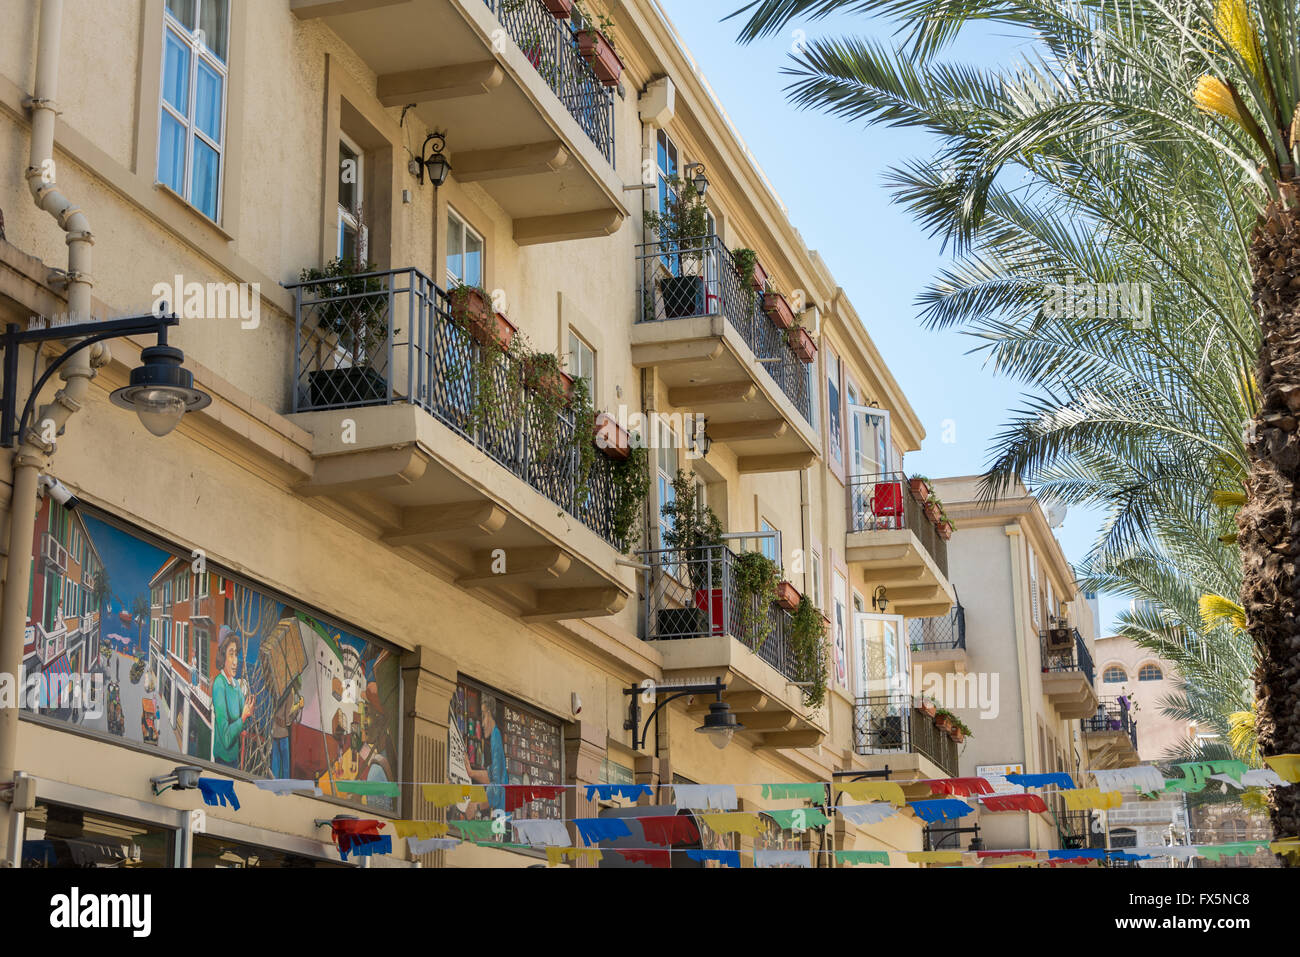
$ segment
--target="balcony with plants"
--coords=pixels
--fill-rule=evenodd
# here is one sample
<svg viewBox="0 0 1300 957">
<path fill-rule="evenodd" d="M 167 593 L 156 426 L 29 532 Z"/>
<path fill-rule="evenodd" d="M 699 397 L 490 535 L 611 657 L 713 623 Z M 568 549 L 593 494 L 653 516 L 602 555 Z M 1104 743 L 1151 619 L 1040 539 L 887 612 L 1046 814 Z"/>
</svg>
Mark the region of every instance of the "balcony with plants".
<svg viewBox="0 0 1300 957">
<path fill-rule="evenodd" d="M 953 530 L 940 501 L 923 477 L 908 478 L 901 471 L 853 476 L 847 483 L 848 514 L 846 560 L 855 576 L 859 573 L 872 588 L 882 587 L 890 608 L 911 618 L 933 618 L 949 615 L 957 601 L 948 577 L 947 541 Z"/>
<path fill-rule="evenodd" d="M 888 764 L 892 774 L 900 776 L 917 773 L 924 777 L 955 776 L 958 772 L 959 746 L 972 732 L 950 711 L 936 708 L 933 702 L 907 694 L 880 694 L 858 697 L 854 709 L 854 749 L 857 754 L 868 758 L 872 766 Z"/>
<path fill-rule="evenodd" d="M 817 345 L 788 300 L 777 290 L 751 249 L 729 250 L 717 235 L 711 233 L 704 203 L 692 180 L 674 180 L 666 210 L 645 214 L 646 231 L 655 238 L 637 247 L 639 308 L 632 334 L 632 361 L 639 368 L 655 368 L 674 407 L 706 417 L 708 437 L 733 449 L 741 471 L 779 471 L 805 468 L 817 458 L 818 440 L 811 426 L 810 365 L 815 362 Z"/>
<path fill-rule="evenodd" d="M 1061 715 L 1067 719 L 1079 719 L 1093 716 L 1098 706 L 1098 699 L 1094 687 L 1094 669 L 1092 657 L 1081 634 L 1064 619 L 1054 618 L 1048 620 L 1048 627 L 1040 632 L 1040 654 L 1043 690 Z"/>
<path fill-rule="evenodd" d="M 463 587 L 488 589 L 517 603 L 525 617 L 540 620 L 616 613 L 624 605 L 633 585 L 614 561 L 631 543 L 648 488 L 646 452 L 594 409 L 586 380 L 571 380 L 555 354 L 532 349 L 508 317 L 494 310 L 484 290 L 464 286 L 445 291 L 416 269 L 358 271 L 337 259 L 322 269 L 306 269 L 294 285 L 296 342 L 292 396 L 294 419 L 313 436 L 314 472 L 301 494 L 333 497 L 380 526 L 387 544 L 418 549 L 452 568 Z M 509 564 L 497 568 L 492 555 L 504 548 Z"/>
<path fill-rule="evenodd" d="M 515 240 L 521 245 L 611 235 L 627 214 L 621 182 L 615 172 L 615 92 L 623 65 L 614 49 L 614 25 L 606 18 L 585 16 L 580 4 L 561 0 L 421 0 L 414 2 L 371 4 L 349 13 L 346 4 L 291 0 L 291 10 L 301 20 L 321 20 L 376 74 L 376 97 L 383 107 L 410 108 L 428 130 L 452 131 L 445 141 L 456 182 L 478 182 L 513 219 Z"/>
<path fill-rule="evenodd" d="M 782 581 L 780 565 L 759 551 L 734 551 L 727 545 L 719 518 L 695 496 L 690 477 L 679 472 L 674 482 L 675 499 L 663 507 L 670 524 L 660 548 L 641 551 L 638 557 L 645 567 L 641 625 L 643 637 L 663 654 L 665 671 L 723 670 L 729 673 L 728 699 L 748 732 L 757 736 L 756 747 L 809 747 L 819 742 L 825 729 L 818 713 L 825 701 L 828 675 L 828 650 L 825 621 L 813 602 L 799 595 L 791 583 Z"/>
<path fill-rule="evenodd" d="M 1126 694 L 1101 698 L 1096 712 L 1081 722 L 1084 741 L 1089 751 L 1089 767 L 1103 769 L 1130 767 L 1141 763 L 1138 751 L 1137 726 L 1133 713 L 1136 709 L 1135 704 Z"/>
<path fill-rule="evenodd" d="M 947 615 L 907 619 L 907 630 L 912 662 L 925 670 L 940 673 L 955 671 L 964 671 L 967 658 L 965 608 L 958 602 Z"/>
</svg>

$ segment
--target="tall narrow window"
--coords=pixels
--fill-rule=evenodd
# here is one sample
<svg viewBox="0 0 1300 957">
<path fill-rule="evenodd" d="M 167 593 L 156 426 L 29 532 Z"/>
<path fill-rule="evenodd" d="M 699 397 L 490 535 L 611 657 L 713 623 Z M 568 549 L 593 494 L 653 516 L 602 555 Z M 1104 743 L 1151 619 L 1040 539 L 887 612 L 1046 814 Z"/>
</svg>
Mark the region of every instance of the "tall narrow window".
<svg viewBox="0 0 1300 957">
<path fill-rule="evenodd" d="M 568 373 L 575 379 L 586 379 L 590 391 L 594 392 L 595 386 L 595 351 L 574 330 L 570 329 L 568 337 L 568 355 L 567 359 Z"/>
<path fill-rule="evenodd" d="M 827 371 L 827 398 L 828 406 L 827 425 L 830 455 L 837 462 L 843 463 L 843 443 L 841 427 L 842 416 L 839 359 L 828 352 L 826 365 Z"/>
<path fill-rule="evenodd" d="M 484 241 L 482 236 L 476 232 L 454 211 L 449 210 L 448 215 L 446 268 L 448 281 L 453 286 L 462 284 L 477 287 L 483 284 Z"/>
<path fill-rule="evenodd" d="M 363 193 L 364 157 L 361 150 L 347 136 L 341 136 L 339 144 L 338 227 L 338 247 L 337 254 L 340 259 L 364 266 L 368 259 L 368 238 L 362 218 L 362 197 Z"/>
<path fill-rule="evenodd" d="M 215 222 L 219 221 L 228 75 L 229 0 L 166 0 L 164 20 L 157 179 Z"/>
<path fill-rule="evenodd" d="M 778 546 L 779 530 L 765 518 L 760 518 L 760 531 L 771 534 L 760 539 L 760 552 L 771 561 L 779 563 L 780 559 Z"/>
<path fill-rule="evenodd" d="M 665 535 L 672 530 L 672 519 L 663 514 L 663 506 L 672 504 L 675 500 L 675 491 L 672 484 L 678 467 L 676 436 L 666 423 L 661 421 L 656 453 L 657 469 L 658 500 L 661 508 L 659 518 L 660 547 L 664 547 Z"/>
</svg>

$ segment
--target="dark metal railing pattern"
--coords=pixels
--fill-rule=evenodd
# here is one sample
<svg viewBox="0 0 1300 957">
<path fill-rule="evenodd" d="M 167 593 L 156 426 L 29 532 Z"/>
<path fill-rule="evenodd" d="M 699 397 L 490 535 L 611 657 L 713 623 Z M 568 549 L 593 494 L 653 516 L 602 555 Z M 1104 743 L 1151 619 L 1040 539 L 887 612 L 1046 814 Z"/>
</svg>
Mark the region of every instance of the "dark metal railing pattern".
<svg viewBox="0 0 1300 957">
<path fill-rule="evenodd" d="M 1136 722 L 1129 707 L 1120 702 L 1118 697 L 1101 698 L 1097 714 L 1083 720 L 1083 731 L 1088 732 L 1121 732 L 1128 735 L 1135 750 L 1137 749 L 1137 741 Z"/>
<path fill-rule="evenodd" d="M 1048 672 L 1082 671 L 1090 684 L 1094 684 L 1094 668 L 1092 658 L 1081 635 L 1077 629 L 1071 629 L 1073 641 L 1067 646 L 1056 646 L 1051 643 L 1049 630 L 1040 633 L 1042 665 L 1043 671 Z"/>
<path fill-rule="evenodd" d="M 420 406 L 616 547 L 614 483 L 611 460 L 601 453 L 594 456 L 585 489 L 579 488 L 581 457 L 572 442 L 576 424 L 572 415 L 561 414 L 554 429 L 543 429 L 509 356 L 501 356 L 486 378 L 475 374 L 484 357 L 483 347 L 450 316 L 448 295 L 419 270 L 403 269 L 294 284 L 296 343 L 292 408 L 294 412 L 411 403 Z M 519 410 L 519 414 L 497 417 L 475 416 L 477 389 L 491 388 L 496 408 Z M 371 328 L 369 337 L 348 330 Z M 359 349 L 352 340 L 367 340 Z"/>
<path fill-rule="evenodd" d="M 789 344 L 788 334 L 762 311 L 762 296 L 738 270 L 732 254 L 715 234 L 688 243 L 662 242 L 641 244 L 638 249 L 640 307 L 638 323 L 722 314 L 739 333 L 767 373 L 788 398 L 805 421 L 812 421 L 808 369 Z"/>
<path fill-rule="evenodd" d="M 927 652 L 957 650 L 966 648 L 964 607 L 957 603 L 949 614 L 940 617 L 908 618 L 908 637 L 912 652 Z"/>
<path fill-rule="evenodd" d="M 948 574 L 947 544 L 911 493 L 907 478 L 901 471 L 851 477 L 848 486 L 849 532 L 895 529 L 910 529 L 947 579 Z"/>
<path fill-rule="evenodd" d="M 539 0 L 484 0 L 487 6 L 596 147 L 612 166 L 615 161 L 614 113 L 614 92 L 599 81 L 586 60 L 579 53 L 577 37 L 568 21 L 557 20 Z"/>
<path fill-rule="evenodd" d="M 897 752 L 912 752 L 924 755 L 949 775 L 956 775 L 958 770 L 958 747 L 949 735 L 936 727 L 933 718 L 917 707 L 911 695 L 876 695 L 857 698 L 854 710 L 855 751 L 859 754 L 885 754 Z"/>
<path fill-rule="evenodd" d="M 644 610 L 643 633 L 646 640 L 664 640 L 729 635 L 739 641 L 788 679 L 803 680 L 790 644 L 791 614 L 776 604 L 760 610 L 757 596 L 740 596 L 736 573 L 737 555 L 723 544 L 692 551 L 668 548 L 639 552 L 639 559 L 650 567 L 647 575 L 648 593 L 642 606 Z M 767 634 L 763 636 L 761 624 L 766 626 Z M 742 604 L 743 600 L 751 603 L 747 609 Z"/>
</svg>

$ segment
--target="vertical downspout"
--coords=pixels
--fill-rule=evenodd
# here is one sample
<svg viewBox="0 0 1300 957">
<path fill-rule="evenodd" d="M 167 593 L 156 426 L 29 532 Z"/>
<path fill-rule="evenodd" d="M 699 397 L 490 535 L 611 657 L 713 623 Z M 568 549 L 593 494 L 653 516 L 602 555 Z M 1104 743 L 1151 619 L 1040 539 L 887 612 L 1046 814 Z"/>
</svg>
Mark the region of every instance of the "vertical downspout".
<svg viewBox="0 0 1300 957">
<path fill-rule="evenodd" d="M 30 555 L 33 544 L 39 474 L 56 448 L 52 437 L 59 435 L 72 415 L 81 408 L 96 368 L 109 362 L 109 350 L 102 343 L 71 356 L 59 372 L 65 384 L 37 413 L 12 458 L 13 484 L 10 504 L 9 557 L 0 613 L 0 674 L 20 682 L 31 566 L 24 558 Z M 58 190 L 53 153 L 57 109 L 56 102 L 63 7 L 62 0 L 42 0 L 34 93 L 25 103 L 32 110 L 30 156 L 26 177 L 36 206 L 51 215 L 65 232 L 68 247 L 67 302 L 70 322 L 91 320 L 91 269 L 93 238 L 86 215 Z M 18 701 L 11 707 L 0 707 L 0 784 L 13 780 L 15 770 L 19 715 Z M 9 842 L 9 828 L 0 821 L 0 841 Z M 9 857 L 0 847 L 0 862 Z M 9 813 L 7 806 L 0 804 L 0 812 Z"/>
</svg>

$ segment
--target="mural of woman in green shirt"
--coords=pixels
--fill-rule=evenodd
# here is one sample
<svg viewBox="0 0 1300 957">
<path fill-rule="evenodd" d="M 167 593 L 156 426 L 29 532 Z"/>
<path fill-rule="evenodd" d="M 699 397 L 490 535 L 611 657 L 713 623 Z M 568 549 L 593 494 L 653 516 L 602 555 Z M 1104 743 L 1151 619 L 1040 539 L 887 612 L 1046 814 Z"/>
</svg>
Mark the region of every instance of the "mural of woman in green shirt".
<svg viewBox="0 0 1300 957">
<path fill-rule="evenodd" d="M 227 626 L 222 626 L 216 659 L 223 667 L 212 684 L 214 726 L 213 757 L 219 763 L 233 768 L 240 769 L 240 736 L 246 720 L 254 713 L 255 697 L 250 694 L 246 695 L 236 679 L 242 642 L 239 636 Z"/>
</svg>

